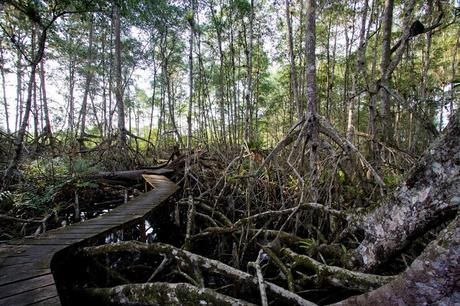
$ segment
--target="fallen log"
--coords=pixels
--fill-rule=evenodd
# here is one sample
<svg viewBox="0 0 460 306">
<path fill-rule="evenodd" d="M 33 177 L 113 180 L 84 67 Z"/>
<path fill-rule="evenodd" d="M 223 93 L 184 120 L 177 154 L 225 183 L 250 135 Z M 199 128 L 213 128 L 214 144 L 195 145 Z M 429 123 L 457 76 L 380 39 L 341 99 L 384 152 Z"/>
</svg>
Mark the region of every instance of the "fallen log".
<svg viewBox="0 0 460 306">
<path fill-rule="evenodd" d="M 92 175 L 91 179 L 100 179 L 112 181 L 122 181 L 137 182 L 141 182 L 143 179 L 142 175 L 145 174 L 163 175 L 174 172 L 173 170 L 165 168 L 161 168 L 159 169 L 141 169 L 137 170 L 115 171 L 111 172 L 107 171 L 100 172 Z"/>
</svg>

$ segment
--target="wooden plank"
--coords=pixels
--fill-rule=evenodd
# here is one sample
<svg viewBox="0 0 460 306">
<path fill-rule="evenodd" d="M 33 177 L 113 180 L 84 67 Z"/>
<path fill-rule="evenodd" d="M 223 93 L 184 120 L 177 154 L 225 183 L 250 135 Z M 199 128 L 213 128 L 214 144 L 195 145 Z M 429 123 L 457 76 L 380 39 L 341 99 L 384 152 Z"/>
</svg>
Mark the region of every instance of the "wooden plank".
<svg viewBox="0 0 460 306">
<path fill-rule="evenodd" d="M 56 288 L 54 284 L 46 286 L 32 290 L 16 295 L 5 298 L 0 300 L 0 305 L 29 305 L 35 303 L 42 302 L 46 300 L 51 298 L 58 297 L 58 293 Z"/>
<path fill-rule="evenodd" d="M 48 274 L 51 274 L 51 270 L 48 268 L 36 267 L 28 265 L 25 265 L 20 267 L 14 266 L 7 267 L 3 268 L 0 272 L 0 287 L 6 285 L 16 282 L 25 280 L 41 276 Z"/>
<path fill-rule="evenodd" d="M 149 183 L 156 188 L 146 193 L 100 217 L 66 227 L 50 231 L 36 239 L 25 239 L 11 242 L 0 246 L 0 305 L 24 305 L 28 304 L 47 305 L 61 305 L 50 269 L 51 261 L 55 253 L 77 243 L 82 243 L 91 239 L 120 229 L 124 226 L 138 222 L 154 209 L 159 207 L 164 201 L 176 191 L 178 187 L 167 178 L 153 175 L 148 175 Z"/>
<path fill-rule="evenodd" d="M 32 239 L 28 239 L 21 242 L 13 242 L 15 243 L 19 243 L 22 245 L 62 245 L 64 246 L 73 244 L 81 241 L 85 239 L 84 237 L 75 237 L 64 239 L 56 239 L 56 237 L 48 237 L 50 238 L 43 237 L 45 238 L 39 237 L 41 238 Z"/>
<path fill-rule="evenodd" d="M 61 303 L 59 297 L 60 296 L 56 296 L 56 297 L 49 298 L 44 300 L 37 303 L 34 303 L 30 305 L 39 306 L 56 306 L 61 305 Z"/>
<path fill-rule="evenodd" d="M 55 283 L 54 278 L 52 274 L 45 274 L 47 275 L 40 276 L 26 280 L 16 283 L 14 283 L 0 287 L 0 299 L 19 294 L 25 292 L 44 287 L 51 285 Z"/>
</svg>

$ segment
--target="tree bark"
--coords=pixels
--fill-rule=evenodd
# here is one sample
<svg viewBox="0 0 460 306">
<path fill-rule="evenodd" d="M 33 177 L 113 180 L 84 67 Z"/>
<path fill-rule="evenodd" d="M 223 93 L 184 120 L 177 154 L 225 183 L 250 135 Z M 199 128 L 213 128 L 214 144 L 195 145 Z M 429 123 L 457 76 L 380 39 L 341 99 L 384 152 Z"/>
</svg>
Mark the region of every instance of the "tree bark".
<svg viewBox="0 0 460 306">
<path fill-rule="evenodd" d="M 121 25 L 120 10 L 118 5 L 114 5 L 114 13 L 115 45 L 115 70 L 116 86 L 115 90 L 117 109 L 118 121 L 119 140 L 119 144 L 122 148 L 126 146 L 126 141 L 127 139 L 126 135 L 125 120 L 125 113 L 123 97 L 123 91 L 121 55 Z"/>
<path fill-rule="evenodd" d="M 351 297 L 334 305 L 404 305 L 456 305 L 460 299 L 459 273 L 460 261 L 460 216 L 457 216 L 446 229 L 442 231 L 436 240 L 430 243 L 419 257 L 414 260 L 410 267 L 393 281 L 377 289 L 366 294 Z"/>
<path fill-rule="evenodd" d="M 1 72 L 2 84 L 3 101 L 5 114 L 4 112 L 6 128 L 8 135 L 10 132 L 10 126 L 8 110 L 8 103 L 6 93 L 6 88 L 5 69 L 3 64 L 0 71 Z M 0 38 L 0 62 L 5 64 L 5 60 L 3 50 L 2 41 Z"/>
<path fill-rule="evenodd" d="M 303 109 L 303 105 L 300 104 L 298 96 L 297 75 L 296 76 L 295 62 L 294 47 L 292 29 L 291 15 L 290 6 L 289 0 L 285 0 L 285 5 L 286 17 L 288 33 L 288 49 L 290 64 L 290 78 L 291 82 L 290 86 L 294 104 L 297 108 L 299 119 L 303 114 L 304 110 Z"/>
<path fill-rule="evenodd" d="M 90 24 L 88 45 L 87 54 L 87 59 L 86 76 L 85 85 L 82 103 L 80 114 L 80 132 L 78 141 L 80 145 L 80 151 L 84 151 L 85 132 L 86 124 L 87 108 L 87 104 L 90 88 L 91 83 L 93 75 L 92 71 L 93 53 L 93 38 L 94 30 L 93 17 L 91 16 Z"/>
<path fill-rule="evenodd" d="M 460 202 L 460 112 L 457 112 L 451 119 L 443 135 L 426 151 L 415 167 L 410 170 L 407 180 L 397 189 L 388 202 L 366 215 L 359 226 L 364 231 L 365 237 L 356 250 L 354 256 L 356 260 L 355 264 L 361 267 L 361 270 L 370 271 L 387 260 L 393 255 L 404 248 L 413 238 L 438 224 L 458 209 Z"/>
<path fill-rule="evenodd" d="M 43 58 L 40 63 L 40 78 L 42 97 L 42 104 L 44 113 L 45 123 L 44 131 L 43 132 L 49 140 L 52 148 L 54 151 L 54 139 L 52 134 L 51 123 L 49 113 L 48 103 L 46 89 L 46 83 L 45 72 L 44 63 L 45 59 Z"/>
<path fill-rule="evenodd" d="M 306 67 L 306 88 L 307 110 L 306 119 L 307 117 L 307 141 L 310 141 L 309 146 L 311 151 L 310 154 L 309 167 L 312 174 L 311 201 L 316 203 L 318 195 L 316 186 L 318 177 L 316 164 L 319 135 L 316 111 L 316 57 L 315 53 L 316 47 L 316 0 L 306 0 L 306 49 L 305 55 Z"/>
<path fill-rule="evenodd" d="M 245 123 L 246 125 L 244 131 L 245 139 L 248 144 L 252 143 L 254 135 L 252 118 L 253 120 L 253 100 L 252 102 L 253 94 L 253 86 L 252 84 L 253 80 L 252 75 L 253 71 L 253 65 L 252 61 L 253 55 L 253 33 L 254 11 L 254 0 L 250 0 L 251 6 L 249 21 L 249 40 L 248 45 L 246 49 L 247 69 L 247 86 L 245 98 L 246 102 Z"/>
<path fill-rule="evenodd" d="M 382 78 L 381 81 L 382 85 L 389 87 L 389 77 L 386 72 L 390 63 L 391 51 L 391 35 L 393 19 L 393 14 L 394 0 L 385 0 L 385 5 L 383 19 L 383 30 L 382 47 L 381 45 L 382 52 L 381 63 L 380 65 Z M 391 138 L 391 126 L 390 128 L 391 121 L 389 117 L 390 115 L 390 103 L 389 94 L 385 90 L 381 89 L 380 91 L 381 101 L 381 107 L 380 111 L 381 117 L 381 129 L 384 142 L 388 142 Z"/>
</svg>

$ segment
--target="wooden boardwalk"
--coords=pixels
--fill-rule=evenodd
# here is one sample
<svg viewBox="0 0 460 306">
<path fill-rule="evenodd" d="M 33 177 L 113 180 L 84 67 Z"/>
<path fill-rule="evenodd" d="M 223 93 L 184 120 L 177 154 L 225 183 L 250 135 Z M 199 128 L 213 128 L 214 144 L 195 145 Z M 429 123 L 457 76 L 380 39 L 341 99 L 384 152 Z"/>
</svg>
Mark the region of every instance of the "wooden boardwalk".
<svg viewBox="0 0 460 306">
<path fill-rule="evenodd" d="M 25 239 L 18 241 L 13 241 L 6 245 L 0 246 L 0 305 L 61 305 L 55 281 L 51 269 L 51 264 L 53 257 L 56 253 L 76 244 L 82 245 L 88 240 L 111 232 L 118 229 L 124 225 L 142 222 L 146 215 L 159 206 L 177 190 L 178 186 L 165 177 L 157 175 L 149 175 L 145 178 L 153 187 L 153 189 L 118 207 L 103 216 L 65 227 L 50 231 L 36 239 Z"/>
</svg>

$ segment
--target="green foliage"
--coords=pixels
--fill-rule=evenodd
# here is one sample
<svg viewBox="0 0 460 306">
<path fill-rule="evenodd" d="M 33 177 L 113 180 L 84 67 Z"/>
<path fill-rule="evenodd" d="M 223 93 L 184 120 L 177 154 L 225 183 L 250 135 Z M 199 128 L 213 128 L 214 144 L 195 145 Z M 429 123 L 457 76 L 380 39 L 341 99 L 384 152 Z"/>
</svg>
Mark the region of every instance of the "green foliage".
<svg viewBox="0 0 460 306">
<path fill-rule="evenodd" d="M 345 183 L 346 179 L 346 177 L 344 171 L 340 170 L 337 171 L 338 182 L 342 185 Z"/>
<path fill-rule="evenodd" d="M 2 191 L 4 192 L 0 192 L 0 212 L 6 212 L 10 210 L 12 208 L 14 201 L 13 195 L 8 191 Z"/>
<path fill-rule="evenodd" d="M 88 176 L 97 172 L 100 171 L 100 167 L 96 165 L 95 165 L 88 160 L 79 158 L 80 159 L 75 159 L 71 161 L 69 161 L 69 167 L 71 167 L 72 168 L 75 175 L 80 177 L 84 176 Z"/>
<path fill-rule="evenodd" d="M 309 238 L 305 239 L 302 239 L 302 240 L 298 242 L 300 248 L 305 250 L 306 253 L 310 254 L 314 251 L 313 250 L 317 248 L 319 244 L 318 243 L 314 238 Z"/>
<path fill-rule="evenodd" d="M 15 194 L 14 200 L 15 204 L 15 208 L 18 212 L 27 211 L 33 211 L 34 214 L 43 214 L 51 208 L 49 204 L 53 204 L 56 196 L 60 193 L 62 189 L 66 184 L 65 181 L 54 185 L 50 185 L 42 186 L 38 185 L 34 186 L 30 186 L 32 190 L 19 193 Z"/>
<path fill-rule="evenodd" d="M 243 16 L 249 14 L 251 11 L 251 5 L 249 1 L 247 0 L 234 0 L 236 1 L 232 1 L 232 4 L 231 9 L 235 9 L 239 14 Z"/>
<path fill-rule="evenodd" d="M 399 180 L 397 176 L 393 175 L 385 175 L 384 178 L 384 183 L 388 186 L 395 186 L 397 184 Z"/>
<path fill-rule="evenodd" d="M 35 214 L 42 214 L 53 209 L 57 209 L 64 206 L 60 199 L 60 195 L 73 189 L 98 188 L 96 183 L 86 178 L 101 169 L 94 165 L 89 161 L 85 159 L 76 159 L 72 160 L 67 158 L 57 157 L 52 159 L 39 159 L 33 160 L 23 165 L 24 169 L 23 173 L 25 184 L 21 192 L 14 193 L 12 196 L 16 213 L 29 212 Z"/>
<path fill-rule="evenodd" d="M 258 150 L 264 147 L 264 143 L 262 139 L 254 139 L 256 140 L 251 140 L 247 142 L 248 147 L 251 151 Z"/>
</svg>

